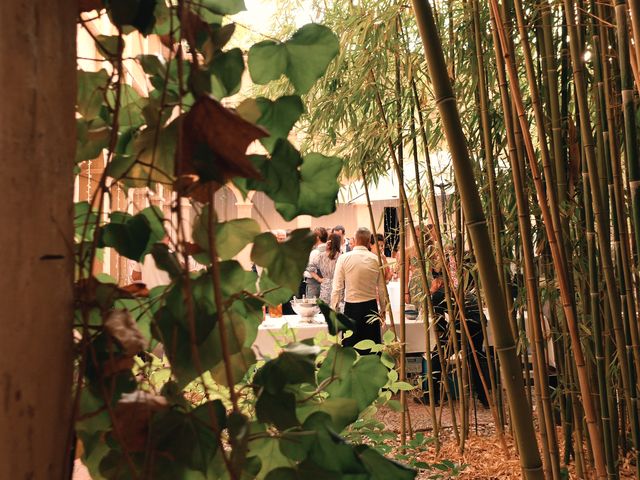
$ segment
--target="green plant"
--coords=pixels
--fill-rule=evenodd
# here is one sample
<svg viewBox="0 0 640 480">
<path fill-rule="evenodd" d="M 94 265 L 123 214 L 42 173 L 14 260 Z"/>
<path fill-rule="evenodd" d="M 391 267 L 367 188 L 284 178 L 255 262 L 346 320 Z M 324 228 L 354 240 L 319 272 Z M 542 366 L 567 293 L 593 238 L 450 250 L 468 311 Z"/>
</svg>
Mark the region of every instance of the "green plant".
<svg viewBox="0 0 640 480">
<path fill-rule="evenodd" d="M 105 150 L 106 164 L 92 201 L 76 204 L 78 369 L 75 386 L 76 432 L 83 445 L 83 458 L 94 479 L 299 478 L 302 474 L 320 478 L 415 478 L 416 471 L 388 460 L 365 444 L 348 443 L 339 434 L 376 400 L 389 380 L 390 367 L 379 356 L 363 356 L 335 341 L 324 351 L 310 342 L 289 343 L 276 358 L 258 362 L 251 348 L 265 307 L 290 298 L 306 265 L 313 240 L 308 229 L 294 230 L 287 241 L 279 243 L 250 219 L 219 221 L 213 206 L 214 193 L 230 181 L 245 194 L 255 189 L 268 195 L 286 220 L 304 214 L 319 216 L 334 211 L 342 160 L 313 152 L 302 154 L 286 138 L 304 110 L 301 98 L 321 76 L 338 51 L 338 39 L 328 28 L 317 24 L 304 25 L 284 41 L 261 41 L 247 52 L 248 73 L 258 85 L 287 77 L 290 91 L 278 98 L 246 98 L 234 112 L 220 102 L 238 92 L 246 62 L 240 50 L 225 48 L 235 30 L 226 17 L 244 8 L 242 0 L 170 1 L 139 1 L 104 0 L 98 15 L 108 15 L 118 34 L 93 38 L 113 68 L 96 72 L 78 70 L 78 169 Z M 93 274 L 98 253 L 106 249 L 139 263 L 151 254 L 157 266 L 169 275 L 171 284 L 147 290 L 119 286 L 111 279 Z M 176 193 L 170 219 L 153 206 L 134 214 L 107 210 L 103 197 L 114 188 L 172 189 Z M 123 54 L 128 32 L 157 35 L 170 50 L 167 58 L 141 54 L 135 60 L 153 87 L 146 96 L 125 83 Z M 193 245 L 187 239 L 180 206 L 185 198 L 200 211 L 193 228 Z M 232 257 L 251 244 L 251 260 L 262 269 L 261 274 L 246 270 Z M 326 309 L 333 335 L 348 328 Z M 266 153 L 246 156 L 247 146 L 259 139 Z M 197 272 L 189 271 L 189 255 L 205 266 Z M 162 358 L 149 352 L 159 343 L 164 347 Z M 171 246 L 160 242 L 171 231 Z"/>
</svg>

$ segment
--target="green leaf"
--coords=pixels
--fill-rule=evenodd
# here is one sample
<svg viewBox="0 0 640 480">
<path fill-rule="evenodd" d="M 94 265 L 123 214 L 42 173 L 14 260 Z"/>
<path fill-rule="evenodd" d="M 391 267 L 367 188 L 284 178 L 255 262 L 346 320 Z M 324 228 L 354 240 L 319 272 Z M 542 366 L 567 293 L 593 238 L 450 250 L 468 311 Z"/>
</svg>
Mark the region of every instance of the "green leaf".
<svg viewBox="0 0 640 480">
<path fill-rule="evenodd" d="M 339 42 L 337 36 L 327 27 L 312 23 L 304 26 L 294 33 L 290 39 L 283 43 L 279 43 L 269 40 L 263 41 L 253 45 L 249 51 L 248 62 L 250 74 L 254 82 L 258 84 L 264 84 L 277 79 L 284 73 L 289 78 L 298 93 L 307 93 L 312 86 L 325 72 L 329 64 L 339 51 Z"/>
<path fill-rule="evenodd" d="M 273 80 L 277 80 L 285 71 L 287 67 L 288 57 L 287 51 L 283 44 L 269 40 L 265 40 L 255 44 L 250 49 L 248 55 L 248 66 L 251 77 L 254 82 L 258 84 L 263 85 Z"/>
<path fill-rule="evenodd" d="M 312 23 L 301 27 L 285 44 L 288 55 L 288 62 L 286 74 L 293 84 L 297 92 L 306 94 L 313 85 L 325 72 L 330 62 L 339 53 L 339 41 L 336 35 L 326 26 Z"/>
<path fill-rule="evenodd" d="M 240 12 L 246 10 L 244 0 L 200 0 L 199 4 L 214 13 L 222 15 L 232 15 Z"/>
<path fill-rule="evenodd" d="M 390 479 L 399 480 L 412 480 L 416 478 L 418 472 L 415 470 L 386 458 L 374 449 L 366 445 L 359 445 L 354 448 L 359 458 L 371 474 L 371 480 L 386 480 Z"/>
<path fill-rule="evenodd" d="M 315 383 L 315 359 L 319 351 L 318 347 L 306 345 L 301 343 L 292 343 L 284 348 L 278 357 L 265 363 L 256 373 L 254 377 L 253 383 L 264 388 L 265 390 L 274 394 L 280 391 L 288 384 Z"/>
<path fill-rule="evenodd" d="M 74 219 L 75 241 L 79 243 L 85 241 L 92 241 L 97 222 L 97 212 L 93 210 L 88 202 L 87 201 L 74 203 Z"/>
<path fill-rule="evenodd" d="M 251 253 L 251 258 L 257 265 L 267 268 L 269 277 L 277 284 L 286 287 L 293 291 L 297 291 L 303 272 L 307 266 L 309 253 L 315 240 L 308 229 L 297 229 L 292 231 L 289 238 L 284 242 L 278 243 L 275 236 L 268 232 L 262 234 L 255 237 Z"/>
<path fill-rule="evenodd" d="M 104 149 L 108 147 L 111 134 L 111 130 L 99 117 L 91 121 L 87 121 L 81 118 L 76 118 L 76 155 L 75 159 L 76 163 L 86 160 L 92 160 L 98 157 Z"/>
<path fill-rule="evenodd" d="M 150 436 L 157 451 L 168 454 L 177 462 L 185 466 L 205 473 L 209 463 L 215 454 L 218 446 L 216 438 L 219 433 L 212 429 L 209 414 L 209 409 L 213 410 L 218 426 L 225 426 L 225 408 L 220 400 L 215 400 L 199 407 L 191 413 L 184 413 L 174 409 L 155 415 L 151 424 Z"/>
<path fill-rule="evenodd" d="M 154 12 L 157 0 L 103 0 L 106 6 L 111 20 L 114 25 L 122 27 L 125 26 L 130 26 L 134 27 L 144 35 L 151 33 L 155 22 L 155 17 Z"/>
<path fill-rule="evenodd" d="M 297 415 L 301 422 L 305 421 L 307 417 L 317 411 L 325 412 L 331 416 L 332 427 L 334 431 L 339 432 L 357 420 L 360 412 L 356 400 L 348 398 L 328 398 L 319 404 L 315 403 L 298 407 Z"/>
<path fill-rule="evenodd" d="M 263 156 L 255 155 L 251 156 L 250 159 L 261 173 L 263 180 L 248 179 L 247 184 L 248 188 L 265 192 L 275 202 L 279 202 L 296 204 L 298 200 L 300 189 L 300 176 L 298 168 L 302 163 L 302 158 L 297 150 L 285 139 L 278 139 L 270 159 Z"/>
<path fill-rule="evenodd" d="M 276 143 L 279 138 L 287 138 L 289 133 L 304 111 L 304 107 L 300 97 L 296 95 L 290 96 L 283 96 L 274 101 L 261 97 L 255 99 L 256 105 L 261 114 L 256 123 L 265 127 L 269 132 L 271 136 L 260 139 L 260 141 L 269 152 L 273 152 Z M 250 99 L 248 101 L 254 100 Z"/>
<path fill-rule="evenodd" d="M 340 185 L 337 180 L 342 168 L 342 160 L 336 157 L 327 157 L 318 153 L 312 153 L 305 156 L 300 171 L 301 178 L 299 196 L 295 203 L 288 203 L 280 202 L 276 203 L 276 208 L 285 220 L 291 220 L 299 215 L 311 215 L 316 217 L 333 213 L 336 208 L 336 200 Z"/>
<path fill-rule="evenodd" d="M 340 332 L 349 330 L 354 331 L 356 325 L 355 321 L 340 312 L 337 312 L 331 309 L 328 304 L 320 300 L 318 303 L 320 310 L 324 317 L 327 324 L 329 333 L 332 335 L 336 335 Z"/>
<path fill-rule="evenodd" d="M 229 360 L 230 370 L 231 368 L 232 381 L 234 385 L 238 384 L 244 377 L 249 368 L 256 363 L 256 359 L 255 354 L 252 348 L 245 347 L 240 351 L 230 356 Z M 221 362 L 211 370 L 211 374 L 214 381 L 219 384 L 228 387 L 226 372 L 224 362 Z"/>
<path fill-rule="evenodd" d="M 235 94 L 239 91 L 241 82 L 242 75 L 244 71 L 244 61 L 242 53 L 239 47 L 217 54 L 212 61 L 209 69 L 211 76 L 212 93 L 216 98 L 221 99 Z"/>
<path fill-rule="evenodd" d="M 106 58 L 118 57 L 119 43 L 119 35 L 97 35 L 94 40 L 97 48 L 101 54 Z M 124 45 L 124 38 L 123 43 Z"/>
<path fill-rule="evenodd" d="M 178 259 L 175 253 L 169 250 L 169 247 L 163 243 L 156 243 L 151 247 L 150 252 L 158 268 L 168 273 L 172 279 L 180 277 L 182 273 L 182 268 Z"/>
<path fill-rule="evenodd" d="M 161 240 L 165 234 L 162 222 L 162 212 L 156 207 L 148 207 L 133 217 L 125 212 L 112 212 L 110 223 L 101 228 L 100 246 L 113 247 L 119 254 L 136 261 L 141 261 L 150 250 L 154 243 Z"/>
<path fill-rule="evenodd" d="M 233 258 L 260 233 L 260 226 L 255 220 L 247 218 L 243 218 L 222 222 L 215 223 L 215 231 L 217 252 L 220 259 L 225 260 Z M 194 241 L 208 254 L 209 249 L 208 232 L 209 225 L 208 206 L 204 207 L 200 215 L 195 219 L 193 234 Z"/>
<path fill-rule="evenodd" d="M 296 399 L 293 393 L 281 391 L 274 393 L 263 391 L 258 398 L 255 407 L 257 417 L 260 422 L 265 423 L 271 423 L 281 430 L 284 430 L 300 425 L 296 415 Z"/>
<path fill-rule="evenodd" d="M 172 184 L 174 176 L 174 165 L 177 137 L 177 122 L 175 121 L 165 127 L 148 127 L 133 140 L 132 148 L 135 162 L 130 168 L 127 174 L 127 185 L 134 187 L 143 187 L 155 183 Z"/>
<path fill-rule="evenodd" d="M 378 398 L 379 391 L 387 382 L 387 369 L 376 355 L 367 355 L 358 358 L 354 349 L 337 346 L 332 346 L 318 373 L 318 381 L 320 382 L 327 378 L 335 378 L 325 389 L 333 398 L 351 398 L 357 401 L 359 410 L 363 410 Z"/>
<path fill-rule="evenodd" d="M 77 93 L 76 108 L 85 120 L 91 120 L 97 117 L 100 113 L 104 99 L 105 91 L 108 86 L 109 80 L 109 75 L 105 69 L 102 69 L 97 72 L 91 72 L 78 70 L 77 81 Z"/>
<path fill-rule="evenodd" d="M 294 465 L 294 462 L 282 454 L 280 447 L 280 439 L 273 437 L 259 437 L 249 441 L 249 457 L 256 456 L 261 460 L 261 468 L 256 480 L 262 480 L 273 470 L 280 467 L 290 467 Z M 258 433 L 264 433 L 264 429 L 263 431 Z"/>
</svg>

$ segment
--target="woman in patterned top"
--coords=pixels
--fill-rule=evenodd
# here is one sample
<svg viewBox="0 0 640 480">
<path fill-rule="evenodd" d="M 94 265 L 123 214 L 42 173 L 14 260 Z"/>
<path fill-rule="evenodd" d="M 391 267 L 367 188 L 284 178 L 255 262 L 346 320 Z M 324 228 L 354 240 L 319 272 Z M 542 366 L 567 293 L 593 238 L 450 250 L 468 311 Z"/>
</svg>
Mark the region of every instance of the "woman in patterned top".
<svg viewBox="0 0 640 480">
<path fill-rule="evenodd" d="M 313 278 L 317 280 L 320 284 L 320 299 L 330 304 L 332 288 L 332 282 L 336 263 L 340 254 L 341 244 L 341 237 L 337 234 L 331 234 L 327 244 L 325 252 L 318 255 L 316 257 L 310 266 L 310 272 Z"/>
</svg>

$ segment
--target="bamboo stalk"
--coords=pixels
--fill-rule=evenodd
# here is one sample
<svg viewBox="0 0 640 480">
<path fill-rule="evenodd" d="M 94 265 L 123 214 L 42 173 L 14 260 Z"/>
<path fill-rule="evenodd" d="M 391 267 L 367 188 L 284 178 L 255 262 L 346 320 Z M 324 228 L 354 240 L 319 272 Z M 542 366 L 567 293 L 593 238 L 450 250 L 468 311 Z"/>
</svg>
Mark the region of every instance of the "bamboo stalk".
<svg viewBox="0 0 640 480">
<path fill-rule="evenodd" d="M 454 96 L 448 76 L 440 41 L 428 1 L 414 0 L 412 2 L 424 48 L 433 87 L 445 134 L 451 152 L 455 175 L 460 193 L 468 230 L 473 244 L 477 246 L 476 255 L 480 275 L 483 285 L 495 285 L 499 279 L 495 259 L 490 249 L 483 247 L 490 244 L 489 234 L 472 172 L 471 164 Z M 521 370 L 515 347 L 515 341 L 508 328 L 508 313 L 503 292 L 496 289 L 486 289 L 485 294 L 487 299 L 497 351 L 501 358 L 501 366 L 513 416 L 512 420 L 520 449 L 520 459 L 522 467 L 528 479 L 543 478 L 541 462 L 530 412 L 526 404 Z"/>
<path fill-rule="evenodd" d="M 558 279 L 562 300 L 563 308 L 568 325 L 578 376 L 588 426 L 594 448 L 594 455 L 597 473 L 600 478 L 606 478 L 605 462 L 601 447 L 602 443 L 596 413 L 591 394 L 588 374 L 580 340 L 580 336 L 574 310 L 571 291 L 561 248 L 558 243 L 558 239 L 551 213 L 546 201 L 545 194 L 537 164 L 535 152 L 529 132 L 515 67 L 509 56 L 505 54 L 506 41 L 504 28 L 498 10 L 497 2 L 492 0 L 491 5 L 503 46 L 503 53 L 509 77 L 512 96 L 517 110 L 529 161 L 549 243 Z M 574 21 L 567 12 L 567 21 L 570 35 L 575 39 L 570 43 L 574 66 L 574 78 L 577 86 L 582 79 L 581 71 L 576 65 L 579 61 L 579 55 L 576 41 L 577 35 Z M 595 181 L 595 189 L 592 181 L 591 187 L 598 202 L 594 201 L 594 212 L 596 218 L 600 219 L 600 196 L 599 183 Z M 583 89 L 578 97 L 586 101 Z M 581 105 L 581 112 L 588 112 L 586 105 Z M 585 139 L 592 134 L 588 132 L 582 132 Z M 585 145 L 593 146 L 593 142 L 585 141 Z M 581 121 L 583 124 L 585 115 L 581 115 Z M 564 0 L 566 5 L 571 0 Z M 590 159 L 595 165 L 595 158 Z M 597 171 L 594 164 L 593 172 Z M 567 7 L 565 12 L 570 11 Z"/>
</svg>

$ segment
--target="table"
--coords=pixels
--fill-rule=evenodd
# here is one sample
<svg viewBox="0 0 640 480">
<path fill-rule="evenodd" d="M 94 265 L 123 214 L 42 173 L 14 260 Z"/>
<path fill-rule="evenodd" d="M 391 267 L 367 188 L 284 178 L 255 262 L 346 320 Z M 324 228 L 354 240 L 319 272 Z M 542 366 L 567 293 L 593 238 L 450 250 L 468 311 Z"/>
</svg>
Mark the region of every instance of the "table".
<svg viewBox="0 0 640 480">
<path fill-rule="evenodd" d="M 281 317 L 271 317 L 267 315 L 261 325 L 259 326 L 257 336 L 252 347 L 258 358 L 275 357 L 280 350 L 280 345 L 284 345 L 294 340 L 299 341 L 314 337 L 319 333 L 328 333 L 327 325 L 322 314 L 317 314 L 314 318 L 314 323 L 303 321 L 300 315 L 284 315 Z M 289 328 L 283 329 L 286 325 Z"/>
</svg>

